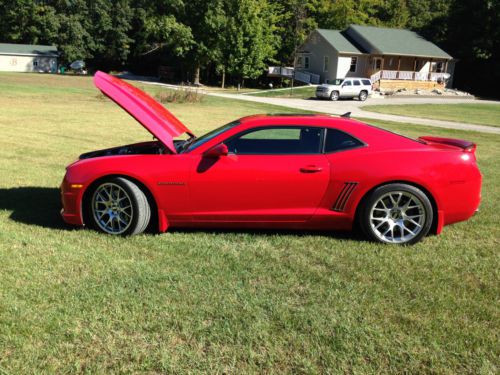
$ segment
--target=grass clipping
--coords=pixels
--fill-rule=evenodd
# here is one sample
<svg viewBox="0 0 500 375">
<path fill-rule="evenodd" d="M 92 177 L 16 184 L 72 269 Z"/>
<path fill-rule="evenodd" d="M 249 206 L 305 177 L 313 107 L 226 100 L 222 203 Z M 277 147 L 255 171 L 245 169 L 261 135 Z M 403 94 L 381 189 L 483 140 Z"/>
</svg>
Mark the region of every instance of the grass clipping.
<svg viewBox="0 0 500 375">
<path fill-rule="evenodd" d="M 159 102 L 164 103 L 199 103 L 203 101 L 205 94 L 197 90 L 186 87 L 181 88 L 177 89 L 162 90 L 156 93 L 155 97 Z"/>
</svg>

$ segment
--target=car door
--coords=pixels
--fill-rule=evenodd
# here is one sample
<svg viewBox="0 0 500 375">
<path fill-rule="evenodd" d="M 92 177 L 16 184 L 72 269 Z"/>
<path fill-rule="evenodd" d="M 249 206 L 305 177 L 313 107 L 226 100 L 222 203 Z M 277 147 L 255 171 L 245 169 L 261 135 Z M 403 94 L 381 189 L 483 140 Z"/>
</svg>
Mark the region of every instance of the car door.
<svg viewBox="0 0 500 375">
<path fill-rule="evenodd" d="M 343 97 L 349 97 L 353 95 L 353 88 L 352 81 L 350 80 L 345 80 L 342 85 L 341 88 L 340 96 Z"/>
<path fill-rule="evenodd" d="M 362 87 L 360 80 L 353 80 L 353 85 L 352 96 L 358 96 L 361 91 Z"/>
<path fill-rule="evenodd" d="M 313 215 L 326 191 L 329 181 L 329 162 L 321 152 L 323 133 L 323 129 L 316 127 L 280 126 L 278 127 L 260 127 L 245 131 L 225 141 L 229 153 L 214 160 L 199 155 L 190 180 L 190 197 L 192 205 L 192 216 L 194 221 L 273 222 L 298 222 L 305 221 Z"/>
</svg>

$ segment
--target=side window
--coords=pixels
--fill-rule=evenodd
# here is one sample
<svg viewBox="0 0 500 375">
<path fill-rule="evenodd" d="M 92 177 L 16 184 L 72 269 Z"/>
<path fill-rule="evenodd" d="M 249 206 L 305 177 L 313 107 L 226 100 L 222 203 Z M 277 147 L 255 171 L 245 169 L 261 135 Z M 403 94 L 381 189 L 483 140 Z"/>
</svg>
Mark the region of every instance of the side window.
<svg viewBox="0 0 500 375">
<path fill-rule="evenodd" d="M 363 85 L 370 86 L 371 86 L 371 81 L 369 80 L 362 80 Z"/>
<path fill-rule="evenodd" d="M 239 135 L 225 142 L 230 153 L 245 155 L 243 154 L 264 155 L 297 154 L 315 154 L 321 152 L 321 139 L 322 129 L 317 127 L 283 127 L 261 128 Z"/>
<path fill-rule="evenodd" d="M 301 68 L 303 63 L 303 61 L 302 56 L 298 56 L 297 59 L 296 63 L 297 67 Z"/>
<path fill-rule="evenodd" d="M 343 86 L 352 86 L 352 85 L 351 81 L 348 80 L 344 82 Z"/>
<path fill-rule="evenodd" d="M 324 152 L 327 153 L 343 150 L 349 149 L 361 146 L 364 144 L 348 134 L 338 130 L 328 128 L 325 140 Z"/>
<path fill-rule="evenodd" d="M 360 81 L 356 80 L 353 81 L 355 87 L 356 86 L 360 86 L 361 85 Z"/>
<path fill-rule="evenodd" d="M 348 71 L 352 72 L 356 72 L 357 66 L 357 57 L 352 57 L 351 59 L 350 70 Z"/>
</svg>

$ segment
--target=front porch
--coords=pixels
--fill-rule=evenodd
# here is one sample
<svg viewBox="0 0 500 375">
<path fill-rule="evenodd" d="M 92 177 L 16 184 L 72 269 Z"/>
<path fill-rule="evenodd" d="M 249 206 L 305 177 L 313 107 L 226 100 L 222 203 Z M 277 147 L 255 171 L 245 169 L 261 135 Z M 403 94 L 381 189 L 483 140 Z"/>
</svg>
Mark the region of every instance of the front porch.
<svg viewBox="0 0 500 375">
<path fill-rule="evenodd" d="M 375 88 L 388 90 L 407 89 L 414 89 L 431 90 L 435 88 L 444 89 L 451 76 L 448 72 L 449 64 L 449 60 L 432 58 L 405 56 L 371 56 L 367 67 L 366 74 L 371 80 Z"/>
<path fill-rule="evenodd" d="M 382 70 L 370 76 L 370 79 L 373 85 L 374 89 L 389 90 L 407 89 L 408 90 L 420 89 L 425 90 L 431 90 L 437 88 L 441 90 L 445 88 L 447 80 L 450 78 L 450 74 L 438 72 L 425 73 L 413 71 L 404 71 Z"/>
</svg>

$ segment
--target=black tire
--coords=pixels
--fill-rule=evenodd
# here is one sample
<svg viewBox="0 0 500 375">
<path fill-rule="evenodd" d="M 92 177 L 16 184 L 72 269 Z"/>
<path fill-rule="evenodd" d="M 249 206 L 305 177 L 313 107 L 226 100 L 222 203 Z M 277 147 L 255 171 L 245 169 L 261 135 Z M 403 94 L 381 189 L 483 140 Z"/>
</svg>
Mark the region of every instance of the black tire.
<svg viewBox="0 0 500 375">
<path fill-rule="evenodd" d="M 331 92 L 330 96 L 330 100 L 335 101 L 339 100 L 339 95 L 340 95 L 338 91 L 335 90 Z"/>
<path fill-rule="evenodd" d="M 381 186 L 372 191 L 363 201 L 358 212 L 358 222 L 360 227 L 364 233 L 370 240 L 383 243 L 406 245 L 414 244 L 422 240 L 428 233 L 432 225 L 434 212 L 433 208 L 428 196 L 420 189 L 411 185 L 400 183 L 396 183 Z M 387 235 L 387 238 L 381 234 L 387 229 L 392 233 L 392 240 Z M 392 205 L 394 197 L 399 197 L 402 201 L 396 205 Z M 404 205 L 408 199 L 408 207 L 403 212 Z M 399 239 L 396 237 L 399 231 Z"/>
<path fill-rule="evenodd" d="M 368 92 L 363 90 L 364 91 L 361 91 L 358 97 L 358 98 L 360 101 L 364 101 L 366 100 L 368 96 Z"/>
<path fill-rule="evenodd" d="M 148 200 L 144 192 L 133 182 L 125 178 L 119 177 L 112 177 L 101 181 L 93 187 L 85 201 L 86 217 L 90 227 L 98 231 L 109 234 L 126 236 L 139 234 L 145 231 L 151 219 L 151 208 Z M 106 188 L 111 192 L 111 196 L 118 194 L 116 199 L 111 198 L 107 201 L 101 198 L 107 198 Z M 125 224 L 121 223 L 126 220 Z"/>
</svg>

